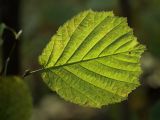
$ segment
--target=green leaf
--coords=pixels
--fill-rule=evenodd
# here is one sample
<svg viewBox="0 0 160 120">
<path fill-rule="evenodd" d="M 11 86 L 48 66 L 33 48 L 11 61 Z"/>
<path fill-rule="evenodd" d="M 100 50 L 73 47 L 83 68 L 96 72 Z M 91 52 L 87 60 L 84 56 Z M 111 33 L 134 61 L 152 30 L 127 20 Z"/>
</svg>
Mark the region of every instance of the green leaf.
<svg viewBox="0 0 160 120">
<path fill-rule="evenodd" d="M 23 79 L 16 76 L 10 76 L 4 77 L 0 76 L 0 119 L 3 120 L 30 120 L 31 114 L 32 116 L 32 108 L 33 108 L 32 104 L 32 100 L 30 92 L 27 85 L 26 84 Z"/>
<path fill-rule="evenodd" d="M 42 54 L 39 58 L 39 62 L 44 68 L 42 75 L 43 79 L 52 90 L 57 92 L 63 98 L 68 101 L 85 106 L 96 107 L 100 108 L 103 105 L 107 105 L 112 103 L 116 103 L 126 99 L 129 93 L 134 89 L 140 85 L 138 78 L 141 73 L 140 62 L 141 53 L 143 53 L 145 47 L 139 44 L 133 34 L 132 28 L 128 27 L 126 18 L 114 16 L 112 12 L 96 12 L 89 10 L 81 13 L 74 17 L 70 20 L 66 22 L 63 26 L 59 28 L 57 32 L 51 39 L 51 40 L 44 50 Z"/>
</svg>

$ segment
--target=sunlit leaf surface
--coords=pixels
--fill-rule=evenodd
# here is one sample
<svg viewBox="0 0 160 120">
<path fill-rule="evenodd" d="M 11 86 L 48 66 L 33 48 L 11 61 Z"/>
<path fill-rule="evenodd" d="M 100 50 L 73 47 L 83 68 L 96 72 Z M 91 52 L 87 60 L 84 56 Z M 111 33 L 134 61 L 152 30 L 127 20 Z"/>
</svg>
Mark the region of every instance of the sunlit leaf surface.
<svg viewBox="0 0 160 120">
<path fill-rule="evenodd" d="M 138 43 L 136 37 L 134 37 L 132 29 L 128 26 L 126 18 L 114 16 L 112 12 L 95 12 L 91 10 L 82 12 L 74 17 L 59 28 L 57 32 L 51 39 L 51 40 L 43 51 L 39 59 L 40 64 L 44 67 L 44 72 L 41 74 L 44 80 L 50 88 L 58 93 L 62 97 L 66 100 L 78 104 L 85 106 L 96 107 L 100 108 L 101 106 L 119 102 L 126 99 L 129 93 L 133 90 L 140 85 L 139 80 L 139 76 L 141 73 L 140 62 L 140 58 L 145 48 L 144 46 Z"/>
</svg>

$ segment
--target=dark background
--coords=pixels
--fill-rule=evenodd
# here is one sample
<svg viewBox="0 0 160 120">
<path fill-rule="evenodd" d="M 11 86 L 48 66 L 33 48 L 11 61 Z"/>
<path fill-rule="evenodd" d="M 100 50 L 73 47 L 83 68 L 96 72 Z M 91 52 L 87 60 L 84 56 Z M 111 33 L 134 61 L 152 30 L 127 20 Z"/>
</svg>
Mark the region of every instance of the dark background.
<svg viewBox="0 0 160 120">
<path fill-rule="evenodd" d="M 89 9 L 98 10 L 103 10 L 108 11 L 113 10 L 116 15 L 120 16 L 124 16 L 128 18 L 128 22 L 130 26 L 134 29 L 134 32 L 140 42 L 146 45 L 148 50 L 146 51 L 141 60 L 142 64 L 143 73 L 140 79 L 142 85 L 137 89 L 130 94 L 128 100 L 117 104 L 106 106 L 101 109 L 94 109 L 81 107 L 65 101 L 48 89 L 41 79 L 40 74 L 36 74 L 28 77 L 25 80 L 28 84 L 31 89 L 33 97 L 33 102 L 34 106 L 33 115 L 31 120 L 160 120 L 160 48 L 160 0 L 0 0 L 0 22 L 4 22 L 4 23 L 18 31 L 18 30 L 22 29 L 23 33 L 20 39 L 17 43 L 16 47 L 11 60 L 9 64 L 7 74 L 10 75 L 22 75 L 26 69 L 36 69 L 40 67 L 38 64 L 38 57 L 49 40 L 51 36 L 55 33 L 59 26 L 72 17 L 81 11 Z M 13 45 L 14 41 L 14 37 L 9 31 L 5 31 L 3 37 L 4 39 L 3 44 L 0 44 L 0 63 L 1 61 L 0 68 L 1 69 L 5 62 L 10 50 Z"/>
</svg>

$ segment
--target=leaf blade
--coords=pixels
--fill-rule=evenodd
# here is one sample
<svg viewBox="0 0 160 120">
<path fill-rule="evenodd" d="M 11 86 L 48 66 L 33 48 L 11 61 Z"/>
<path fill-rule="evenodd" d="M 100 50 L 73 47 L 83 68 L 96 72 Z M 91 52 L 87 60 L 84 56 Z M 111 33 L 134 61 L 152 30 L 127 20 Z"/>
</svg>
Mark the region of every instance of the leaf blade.
<svg viewBox="0 0 160 120">
<path fill-rule="evenodd" d="M 119 102 L 126 99 L 129 93 L 133 90 L 140 85 L 138 78 L 141 73 L 140 63 L 139 63 L 141 55 L 144 51 L 145 47 L 137 42 L 137 39 L 134 37 L 132 29 L 128 25 L 126 19 L 114 16 L 112 12 L 95 12 L 91 10 L 80 13 L 62 26 L 52 38 L 50 42 L 46 47 L 39 58 L 40 64 L 43 65 L 45 71 L 42 75 L 44 81 L 48 84 L 51 89 L 55 91 L 66 100 L 82 105 L 101 108 L 101 106 Z M 78 22 L 75 23 L 76 19 Z"/>
</svg>

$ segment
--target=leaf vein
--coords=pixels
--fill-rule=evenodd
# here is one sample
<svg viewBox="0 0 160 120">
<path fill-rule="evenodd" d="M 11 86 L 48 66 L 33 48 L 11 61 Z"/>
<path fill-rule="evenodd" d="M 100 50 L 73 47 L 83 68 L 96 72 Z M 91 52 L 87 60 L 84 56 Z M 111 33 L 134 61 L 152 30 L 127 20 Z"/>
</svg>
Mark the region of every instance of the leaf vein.
<svg viewBox="0 0 160 120">
<path fill-rule="evenodd" d="M 105 38 L 107 34 L 108 35 L 110 33 L 123 23 L 125 21 L 120 22 L 118 25 L 115 26 L 108 32 L 99 40 L 91 47 L 87 53 L 83 56 L 82 61 L 90 52 L 97 44 L 97 43 L 102 42 L 100 41 L 104 39 L 104 36 Z"/>
<path fill-rule="evenodd" d="M 110 93 L 111 94 L 117 95 L 118 96 L 122 98 L 124 97 L 116 93 L 110 91 L 106 89 L 100 87 L 92 83 L 81 78 L 72 72 L 67 69 L 63 67 L 63 69 L 67 70 L 69 72 L 78 78 L 85 82 L 86 82 L 91 85 L 97 88 L 105 91 Z M 93 72 L 93 71 L 92 70 L 92 72 Z"/>
<path fill-rule="evenodd" d="M 93 33 L 96 28 L 100 26 L 103 22 L 103 21 L 107 20 L 105 19 L 109 17 L 108 16 L 106 17 L 101 21 L 99 22 L 97 26 L 94 27 L 91 31 L 85 38 L 74 52 L 69 58 L 66 63 L 68 63 L 68 62 L 76 53 L 80 48 L 80 46 L 84 43 L 85 39 L 86 41 L 88 37 Z"/>
<path fill-rule="evenodd" d="M 85 67 L 81 65 L 79 66 L 81 66 L 89 71 L 93 72 L 101 76 L 105 77 L 114 81 L 117 81 L 129 84 L 139 85 L 138 84 L 129 82 L 128 81 L 124 81 L 113 78 L 111 78 L 107 76 L 105 76 L 101 74 L 91 70 L 86 67 Z"/>
<path fill-rule="evenodd" d="M 100 60 L 94 60 L 96 61 L 100 64 L 102 64 L 104 66 L 114 69 L 121 71 L 129 72 L 133 73 L 134 72 L 139 72 L 141 71 L 136 71 L 128 70 L 120 68 L 114 67 L 110 65 L 105 64 L 99 61 Z M 124 65 L 124 67 L 125 67 L 125 66 Z"/>
<path fill-rule="evenodd" d="M 54 65 L 56 65 L 59 60 L 60 60 L 64 53 L 64 52 L 70 41 L 75 32 L 80 25 L 81 24 L 82 24 L 85 19 L 89 14 L 89 11 L 84 18 L 82 20 L 77 26 L 70 37 L 68 41 L 61 54 L 57 60 Z"/>
<path fill-rule="evenodd" d="M 80 91 L 72 86 L 70 86 L 72 85 L 67 82 L 66 83 L 66 79 L 65 81 L 61 76 L 60 78 L 60 75 L 50 70 L 51 72 L 55 74 L 62 80 L 64 81 L 62 82 L 64 82 L 69 86 L 78 92 L 84 95 L 85 96 L 89 99 L 96 104 L 97 104 L 99 103 L 95 102 L 95 100 L 88 96 L 86 96 L 88 95 Z"/>
</svg>

